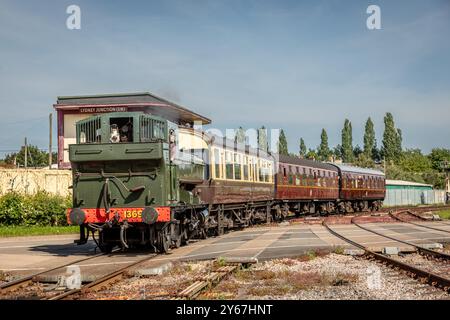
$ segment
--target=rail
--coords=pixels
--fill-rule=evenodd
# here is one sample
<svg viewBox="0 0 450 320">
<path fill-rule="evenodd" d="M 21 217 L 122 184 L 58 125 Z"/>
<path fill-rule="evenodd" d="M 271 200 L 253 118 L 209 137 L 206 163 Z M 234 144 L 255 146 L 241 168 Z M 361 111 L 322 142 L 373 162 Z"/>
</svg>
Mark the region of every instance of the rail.
<svg viewBox="0 0 450 320">
<path fill-rule="evenodd" d="M 405 271 L 410 276 L 415 279 L 421 279 L 431 285 L 436 286 L 442 289 L 447 292 L 450 292 L 450 279 L 439 275 L 429 271 L 418 268 L 389 257 L 389 256 L 377 253 L 372 251 L 366 247 L 346 237 L 332 229 L 324 220 L 322 225 L 332 234 L 346 242 L 360 249 L 364 250 L 364 257 L 369 259 L 372 258 L 389 265 L 395 268 L 398 268 Z"/>
</svg>

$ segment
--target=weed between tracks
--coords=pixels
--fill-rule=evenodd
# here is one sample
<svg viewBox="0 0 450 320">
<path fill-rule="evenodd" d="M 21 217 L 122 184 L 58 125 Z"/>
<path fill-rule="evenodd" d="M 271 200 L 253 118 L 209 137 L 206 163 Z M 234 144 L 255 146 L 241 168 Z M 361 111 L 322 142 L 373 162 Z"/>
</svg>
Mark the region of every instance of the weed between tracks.
<svg viewBox="0 0 450 320">
<path fill-rule="evenodd" d="M 317 258 L 319 260 L 328 254 L 324 251 L 311 251 L 303 255 L 293 259 L 291 258 L 277 259 L 258 264 L 246 270 L 240 270 L 221 283 L 214 289 L 200 296 L 200 298 L 207 299 L 220 299 L 225 298 L 230 299 L 276 297 L 284 297 L 295 294 L 303 290 L 311 290 L 319 287 L 336 286 L 346 285 L 350 283 L 358 280 L 358 275 L 343 272 L 333 273 L 321 272 L 315 271 L 307 267 L 309 263 Z"/>
</svg>

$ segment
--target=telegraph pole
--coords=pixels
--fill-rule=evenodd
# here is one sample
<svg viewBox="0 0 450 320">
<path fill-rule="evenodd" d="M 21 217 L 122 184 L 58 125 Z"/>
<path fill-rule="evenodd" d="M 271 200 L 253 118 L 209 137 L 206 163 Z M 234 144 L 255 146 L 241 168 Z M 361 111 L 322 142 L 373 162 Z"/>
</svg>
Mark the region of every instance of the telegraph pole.
<svg viewBox="0 0 450 320">
<path fill-rule="evenodd" d="M 24 167 L 27 168 L 28 152 L 27 143 L 27 139 L 25 136 L 25 142 L 24 140 L 25 145 L 24 149 L 25 153 L 24 162 Z"/>
<path fill-rule="evenodd" d="M 450 200 L 450 162 L 446 160 L 444 160 L 443 162 L 442 160 L 441 166 L 444 172 L 445 176 L 445 184 L 446 200 L 447 204 Z"/>
<path fill-rule="evenodd" d="M 48 155 L 49 169 L 53 168 L 52 167 L 52 113 L 50 113 L 49 116 L 49 148 Z"/>
</svg>

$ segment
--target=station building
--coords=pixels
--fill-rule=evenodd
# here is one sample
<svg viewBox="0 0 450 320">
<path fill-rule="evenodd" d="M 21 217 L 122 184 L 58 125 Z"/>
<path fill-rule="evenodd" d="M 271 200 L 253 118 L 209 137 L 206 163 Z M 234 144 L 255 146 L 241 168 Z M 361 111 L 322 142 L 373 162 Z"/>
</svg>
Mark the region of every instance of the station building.
<svg viewBox="0 0 450 320">
<path fill-rule="evenodd" d="M 391 180 L 387 179 L 385 185 L 386 183 L 386 190 L 423 190 L 421 191 L 427 190 L 431 190 L 433 189 L 433 185 L 414 182 L 401 180 Z"/>
<path fill-rule="evenodd" d="M 408 181 L 398 180 L 391 180 L 387 179 L 385 183 L 386 187 L 386 196 L 384 202 L 384 206 L 396 206 L 415 205 L 438 204 L 444 204 L 446 201 L 446 194 L 445 190 L 434 190 L 432 185 Z"/>
<path fill-rule="evenodd" d="M 63 169 L 70 169 L 69 152 L 68 154 L 69 145 L 76 143 L 76 122 L 96 114 L 115 112 L 142 111 L 145 113 L 157 115 L 176 123 L 183 125 L 193 126 L 195 124 L 205 125 L 211 123 L 210 119 L 193 112 L 184 107 L 148 92 L 142 92 L 138 93 L 130 93 L 74 96 L 61 96 L 57 98 L 57 103 L 53 105 L 57 113 L 58 156 L 58 168 Z"/>
</svg>

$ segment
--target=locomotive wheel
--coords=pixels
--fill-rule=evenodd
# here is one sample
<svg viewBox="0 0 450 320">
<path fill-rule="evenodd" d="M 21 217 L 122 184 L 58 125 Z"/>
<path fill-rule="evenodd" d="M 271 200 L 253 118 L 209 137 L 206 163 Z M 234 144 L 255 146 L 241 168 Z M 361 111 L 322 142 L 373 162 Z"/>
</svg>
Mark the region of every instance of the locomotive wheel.
<svg viewBox="0 0 450 320">
<path fill-rule="evenodd" d="M 167 253 L 169 250 L 171 241 L 170 237 L 167 232 L 167 229 L 165 228 L 158 233 L 157 242 L 157 248 L 160 253 Z"/>
<path fill-rule="evenodd" d="M 173 245 L 175 248 L 179 248 L 181 246 L 182 240 L 180 235 L 177 240 L 173 241 Z"/>
<path fill-rule="evenodd" d="M 172 225 L 171 234 L 172 232 L 171 238 L 172 246 L 176 248 L 178 248 L 180 247 L 182 243 L 182 239 L 183 235 L 181 230 L 181 226 L 178 224 L 176 225 Z"/>
</svg>

